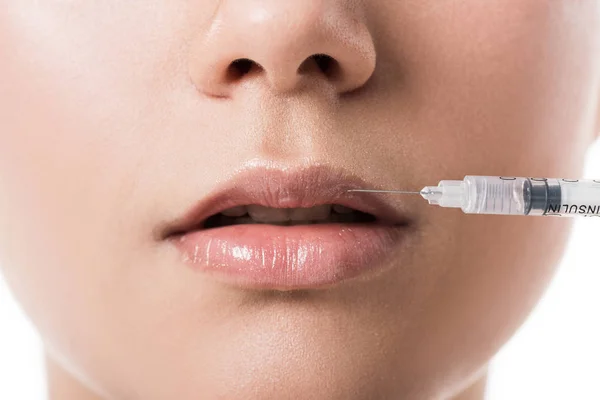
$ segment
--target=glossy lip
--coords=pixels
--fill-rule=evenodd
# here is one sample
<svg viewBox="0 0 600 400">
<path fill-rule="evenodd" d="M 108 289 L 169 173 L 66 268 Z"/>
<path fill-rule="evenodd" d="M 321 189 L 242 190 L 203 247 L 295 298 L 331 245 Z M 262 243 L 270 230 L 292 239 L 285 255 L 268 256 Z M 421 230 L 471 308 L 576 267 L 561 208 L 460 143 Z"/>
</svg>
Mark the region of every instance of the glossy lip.
<svg viewBox="0 0 600 400">
<path fill-rule="evenodd" d="M 349 189 L 372 188 L 374 185 L 344 171 L 318 166 L 308 168 L 289 170 L 257 167 L 243 172 L 194 206 L 180 218 L 168 226 L 162 233 L 162 238 L 173 243 L 181 252 L 184 262 L 194 269 L 212 273 L 218 279 L 244 287 L 283 290 L 308 289 L 326 287 L 380 269 L 408 232 L 412 222 L 408 217 L 399 213 L 379 196 L 367 193 L 347 193 Z M 211 216 L 233 207 L 251 204 L 277 208 L 307 208 L 324 204 L 337 204 L 370 214 L 377 218 L 377 222 L 368 224 L 329 224 L 281 226 L 259 224 L 239 225 L 207 229 L 202 229 L 203 222 Z"/>
</svg>

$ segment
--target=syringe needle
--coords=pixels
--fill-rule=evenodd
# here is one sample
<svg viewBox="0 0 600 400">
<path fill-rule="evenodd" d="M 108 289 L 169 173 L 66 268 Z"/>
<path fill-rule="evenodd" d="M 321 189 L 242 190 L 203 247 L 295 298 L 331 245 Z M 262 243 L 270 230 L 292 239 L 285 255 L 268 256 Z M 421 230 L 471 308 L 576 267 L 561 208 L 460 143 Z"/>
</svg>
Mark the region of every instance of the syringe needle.
<svg viewBox="0 0 600 400">
<path fill-rule="evenodd" d="M 389 190 L 384 190 L 364 189 L 349 189 L 351 190 L 347 190 L 347 192 L 356 192 L 373 193 L 377 193 L 396 194 L 421 194 L 421 192 L 409 191 Z"/>
</svg>

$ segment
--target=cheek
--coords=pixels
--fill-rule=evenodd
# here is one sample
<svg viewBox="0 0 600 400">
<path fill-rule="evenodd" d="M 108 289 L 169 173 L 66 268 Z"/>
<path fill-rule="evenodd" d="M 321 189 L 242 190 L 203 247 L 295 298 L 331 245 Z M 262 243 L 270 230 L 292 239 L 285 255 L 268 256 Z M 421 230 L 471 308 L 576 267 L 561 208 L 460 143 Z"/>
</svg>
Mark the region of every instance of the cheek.
<svg viewBox="0 0 600 400">
<path fill-rule="evenodd" d="M 597 82 L 600 66 L 598 35 L 590 34 L 590 27 L 598 25 L 597 6 L 594 2 L 580 3 L 528 0 L 493 0 L 484 2 L 464 2 L 440 1 L 434 13 L 430 6 L 389 2 L 381 7 L 388 17 L 379 15 L 389 30 L 381 32 L 383 46 L 388 50 L 383 56 L 382 64 L 395 54 L 397 65 L 403 66 L 401 80 L 404 92 L 392 101 L 400 111 L 410 115 L 405 137 L 384 138 L 393 149 L 401 140 L 408 144 L 415 160 L 415 164 L 423 173 L 436 178 L 446 178 L 440 174 L 459 177 L 469 174 L 493 175 L 576 176 L 581 172 L 582 156 L 590 142 L 597 88 L 589 82 Z M 411 35 L 403 36 L 389 17 L 408 15 L 402 22 Z"/>
<path fill-rule="evenodd" d="M 416 188 L 445 179 L 460 179 L 466 175 L 536 176 L 566 178 L 580 176 L 585 153 L 592 139 L 593 106 L 597 88 L 589 82 L 597 82 L 600 71 L 597 36 L 589 35 L 589 27 L 594 25 L 585 12 L 578 14 L 581 25 L 568 20 L 574 16 L 555 3 L 538 1 L 492 2 L 440 2 L 440 12 L 406 20 L 411 37 L 404 38 L 393 32 L 394 21 L 387 21 L 390 50 L 382 56 L 401 55 L 404 68 L 404 89 L 389 96 L 387 104 L 394 104 L 397 109 L 381 108 L 382 121 L 400 114 L 407 117 L 400 133 L 393 137 L 383 129 L 375 140 L 383 148 L 396 149 L 403 156 L 369 164 L 376 170 L 384 170 L 395 163 L 420 179 L 405 187 Z M 419 287 L 429 287 L 422 313 L 405 339 L 407 355 L 426 348 L 428 356 L 421 353 L 406 373 L 432 373 L 432 366 L 441 376 L 451 370 L 457 380 L 485 364 L 525 319 L 552 277 L 569 235 L 572 222 L 567 219 L 465 216 L 459 211 L 431 208 L 424 210 L 424 240 L 419 265 L 431 267 L 419 269 Z M 411 9 L 413 13 L 431 12 L 431 7 L 417 5 Z M 419 47 L 410 43 L 415 37 L 419 37 Z M 401 8 L 400 3 L 389 3 L 389 7 Z M 444 12 L 444 3 L 455 12 Z M 597 10 L 589 3 L 592 17 Z M 396 10 L 388 15 L 403 15 Z M 400 363 L 394 369 L 407 368 Z M 491 12 L 498 7 L 504 11 Z"/>
<path fill-rule="evenodd" d="M 139 191 L 135 177 L 142 155 L 135 151 L 138 138 L 128 130 L 115 132 L 114 127 L 127 127 L 136 122 L 126 122 L 123 93 L 112 89 L 111 74 L 96 65 L 90 57 L 91 49 L 83 52 L 75 43 L 83 38 L 68 24 L 63 32 L 53 30 L 53 16 L 24 2 L 12 2 L 10 22 L 5 9 L 0 10 L 0 46 L 3 60 L 0 66 L 0 263 L 8 282 L 27 312 L 51 341 L 61 336 L 67 353 L 80 346 L 80 338 L 94 338 L 103 319 L 118 303 L 118 294 L 113 298 L 106 294 L 116 288 L 115 272 L 130 262 L 131 252 L 140 248 L 139 237 L 126 233 L 129 227 L 123 223 L 125 215 L 140 219 L 126 200 Z M 76 38 L 69 42 L 62 34 Z"/>
<path fill-rule="evenodd" d="M 129 26 L 113 19 L 109 3 L 84 2 L 64 8 L 55 2 L 45 5 L 11 1 L 7 8 L 0 11 L 0 42 L 3 62 L 0 66 L 0 89 L 3 95 L 0 100 L 0 188 L 6 195 L 1 199 L 0 218 L 5 227 L 1 234 L 11 236 L 2 242 L 10 246 L 5 253 L 23 256 L 33 265 L 36 259 L 48 263 L 66 257 L 75 249 L 86 257 L 93 258 L 101 249 L 116 249 L 114 237 L 124 233 L 123 216 L 139 221 L 141 214 L 127 200 L 141 192 L 145 175 L 140 174 L 144 161 L 156 146 L 155 136 L 146 133 L 162 117 L 150 93 L 159 93 L 160 79 L 151 82 L 149 76 L 161 77 L 158 65 L 163 61 L 149 54 L 140 56 L 141 50 L 132 48 L 130 43 L 140 43 L 141 47 L 160 49 L 168 45 L 163 38 L 150 35 L 142 29 L 125 29 Z M 122 8 L 121 18 L 148 16 L 152 8 L 129 6 Z M 163 9 L 167 22 L 172 14 Z M 36 252 L 27 251 L 28 246 L 36 247 Z"/>
<path fill-rule="evenodd" d="M 170 191 L 156 182 L 173 182 L 176 174 L 161 165 L 174 165 L 181 152 L 179 141 L 171 141 L 171 147 L 164 145 L 164 135 L 173 132 L 197 132 L 203 116 L 194 114 L 179 126 L 167 125 L 165 115 L 170 103 L 166 81 L 179 70 L 164 60 L 180 60 L 167 49 L 171 43 L 155 34 L 164 31 L 151 24 L 153 1 L 145 13 L 138 14 L 132 5 L 120 7 L 122 17 L 149 21 L 138 30 L 127 32 L 111 27 L 110 13 L 103 16 L 99 2 L 81 2 L 82 6 L 96 4 L 99 12 L 79 10 L 91 21 L 72 19 L 58 29 L 55 25 L 62 20 L 59 7 L 27 9 L 27 2 L 12 2 L 14 18 L 0 9 L 0 122 L 0 265 L 9 285 L 43 336 L 48 349 L 78 375 L 85 370 L 95 377 L 114 376 L 114 365 L 133 366 L 121 374 L 134 381 L 138 370 L 130 361 L 148 358 L 147 332 L 161 332 L 173 325 L 183 329 L 188 320 L 172 321 L 173 295 L 185 291 L 177 274 L 169 269 L 145 268 L 154 265 L 171 265 L 173 257 L 157 250 L 151 237 L 151 231 L 169 199 L 164 193 Z M 173 339 L 165 334 L 151 339 L 158 348 L 170 349 Z M 162 23 L 172 23 L 176 11 L 169 9 L 162 13 Z M 182 40 L 170 29 L 165 29 L 172 41 Z M 117 387 L 113 382 L 102 382 L 104 387 Z M 166 350 L 159 359 L 168 359 L 170 350 Z M 200 306 L 209 317 L 211 307 Z M 138 43 L 140 48 L 131 48 L 130 43 Z M 182 206 L 171 207 L 178 213 Z"/>
</svg>

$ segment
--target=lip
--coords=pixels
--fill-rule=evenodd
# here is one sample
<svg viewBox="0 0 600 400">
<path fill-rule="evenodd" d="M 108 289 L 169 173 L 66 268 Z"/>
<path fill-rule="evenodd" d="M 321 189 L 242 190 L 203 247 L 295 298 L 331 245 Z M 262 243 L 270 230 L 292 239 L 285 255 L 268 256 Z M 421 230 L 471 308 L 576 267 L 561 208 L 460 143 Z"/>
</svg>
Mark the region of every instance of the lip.
<svg viewBox="0 0 600 400">
<path fill-rule="evenodd" d="M 254 167 L 239 174 L 192 207 L 163 231 L 162 238 L 172 243 L 179 251 L 185 264 L 193 269 L 207 273 L 222 281 L 241 287 L 280 290 L 311 289 L 330 286 L 352 278 L 373 273 L 383 269 L 394 250 L 404 243 L 412 222 L 409 217 L 400 213 L 379 196 L 367 193 L 347 193 L 348 189 L 373 188 L 371 184 L 342 170 L 334 170 L 328 167 L 314 166 L 294 170 Z M 237 206 L 251 204 L 277 208 L 307 208 L 324 204 L 337 204 L 370 214 L 377 218 L 377 222 L 364 224 L 350 224 L 330 223 L 288 226 L 257 224 L 236 225 L 203 229 L 202 224 L 208 217 Z"/>
</svg>

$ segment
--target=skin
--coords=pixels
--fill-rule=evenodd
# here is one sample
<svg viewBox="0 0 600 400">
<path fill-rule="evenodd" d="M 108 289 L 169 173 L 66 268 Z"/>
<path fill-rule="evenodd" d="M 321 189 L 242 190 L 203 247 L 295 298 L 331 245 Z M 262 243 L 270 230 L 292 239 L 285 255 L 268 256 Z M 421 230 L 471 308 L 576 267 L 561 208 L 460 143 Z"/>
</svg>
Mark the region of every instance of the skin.
<svg viewBox="0 0 600 400">
<path fill-rule="evenodd" d="M 12 291 L 39 330 L 47 350 L 51 399 L 393 399 L 482 399 L 488 361 L 524 321 L 553 276 L 572 225 L 568 219 L 468 216 L 457 210 L 438 209 L 410 196 L 389 199 L 416 222 L 407 246 L 383 274 L 317 291 L 278 293 L 231 288 L 182 265 L 173 247 L 151 235 L 156 227 L 175 218 L 247 163 L 260 159 L 290 167 L 319 163 L 347 169 L 381 187 L 413 189 L 468 175 L 579 177 L 585 152 L 596 136 L 600 74 L 600 1 L 501 0 L 477 1 L 302 0 L 188 1 L 0 0 L 0 265 Z M 341 73 L 327 76 L 305 59 L 323 52 L 338 61 Z M 237 58 L 249 58 L 262 66 L 243 76 L 226 75 L 227 67 Z"/>
</svg>

